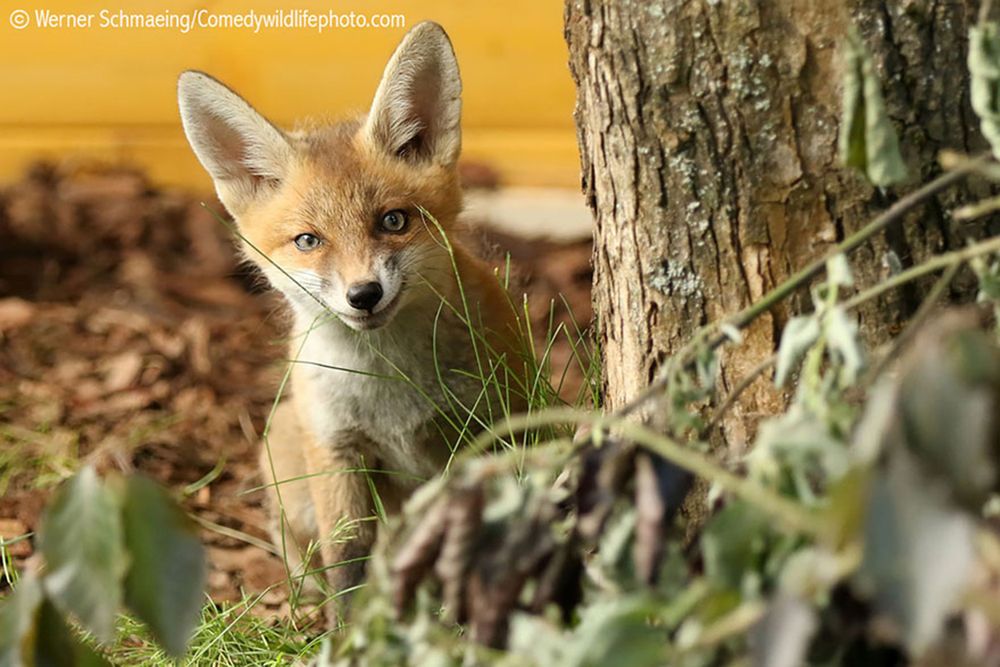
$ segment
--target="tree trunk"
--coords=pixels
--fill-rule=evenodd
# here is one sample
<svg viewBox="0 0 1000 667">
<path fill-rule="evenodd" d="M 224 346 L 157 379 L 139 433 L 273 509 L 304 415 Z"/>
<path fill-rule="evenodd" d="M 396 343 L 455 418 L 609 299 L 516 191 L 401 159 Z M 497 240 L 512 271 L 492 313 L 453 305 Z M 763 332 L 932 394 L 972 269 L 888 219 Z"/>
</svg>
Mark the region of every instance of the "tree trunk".
<svg viewBox="0 0 1000 667">
<path fill-rule="evenodd" d="M 605 408 L 616 409 L 647 386 L 662 361 L 702 325 L 737 312 L 882 211 L 903 192 L 937 174 L 936 156 L 942 148 L 974 153 L 986 147 L 969 104 L 966 60 L 968 27 L 976 18 L 977 2 L 959 0 L 567 0 L 565 19 L 571 69 L 578 91 L 576 115 L 584 192 L 595 217 L 594 298 L 603 361 Z M 841 112 L 840 47 L 851 25 L 857 26 L 874 57 L 890 116 L 897 129 L 912 184 L 883 193 L 838 165 L 837 138 Z M 946 213 L 959 203 L 984 194 L 985 186 L 974 184 L 951 190 L 851 256 L 857 283 L 869 286 L 896 270 L 983 234 L 985 223 L 957 225 Z M 748 327 L 743 346 L 733 347 L 722 359 L 719 391 L 723 394 L 774 350 L 788 316 L 811 306 L 803 294 Z M 744 450 L 757 417 L 778 411 L 787 399 L 762 378 L 750 390 L 724 426 L 724 438 L 733 455 Z M 918 284 L 859 311 L 863 330 L 872 341 L 892 334 L 919 303 L 924 286 Z"/>
</svg>

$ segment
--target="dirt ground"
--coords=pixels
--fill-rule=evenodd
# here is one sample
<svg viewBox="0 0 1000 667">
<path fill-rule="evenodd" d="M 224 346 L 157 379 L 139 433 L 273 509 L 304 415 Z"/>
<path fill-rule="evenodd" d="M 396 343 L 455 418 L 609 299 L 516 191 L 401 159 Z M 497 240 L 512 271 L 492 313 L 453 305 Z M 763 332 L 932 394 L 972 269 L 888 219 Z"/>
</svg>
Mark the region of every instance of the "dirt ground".
<svg viewBox="0 0 1000 667">
<path fill-rule="evenodd" d="M 117 169 L 36 166 L 19 182 L 0 190 L 0 536 L 8 539 L 34 531 L 54 484 L 87 460 L 102 469 L 140 470 L 174 489 L 202 526 L 210 558 L 209 593 L 218 603 L 265 591 L 285 577 L 282 563 L 269 550 L 255 464 L 256 445 L 283 371 L 285 312 L 279 300 L 235 255 L 229 232 L 202 205 L 222 211 L 215 198 L 153 188 L 140 173 Z M 534 332 L 547 330 L 550 300 L 556 299 L 558 320 L 569 321 L 561 306 L 564 297 L 581 324 L 590 321 L 590 242 L 550 242 L 479 230 L 470 235 L 495 257 L 509 250 L 517 283 L 528 293 Z M 288 603 L 280 585 L 263 597 L 259 612 L 272 615 Z M 472 186 L 492 185 L 489 168 L 473 165 L 465 173 Z M 8 548 L 19 565 L 32 554 L 31 540 L 21 540 Z M 560 370 L 571 354 L 563 341 L 552 350 L 553 369 Z M 566 394 L 580 384 L 579 372 L 572 370 Z"/>
</svg>

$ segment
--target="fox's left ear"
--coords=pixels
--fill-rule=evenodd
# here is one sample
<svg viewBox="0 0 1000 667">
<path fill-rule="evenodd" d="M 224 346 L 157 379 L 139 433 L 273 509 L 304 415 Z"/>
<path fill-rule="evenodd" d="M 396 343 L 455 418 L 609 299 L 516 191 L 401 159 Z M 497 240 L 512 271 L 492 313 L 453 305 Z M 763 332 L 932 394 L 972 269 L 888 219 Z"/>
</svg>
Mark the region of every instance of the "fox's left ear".
<svg viewBox="0 0 1000 667">
<path fill-rule="evenodd" d="M 456 58 L 450 40 L 441 26 L 433 22 L 423 22 L 412 28 L 399 45 L 386 67 L 365 125 L 366 136 L 375 146 L 391 155 L 414 161 L 430 161 L 446 166 L 454 166 L 461 150 L 461 82 Z"/>
</svg>

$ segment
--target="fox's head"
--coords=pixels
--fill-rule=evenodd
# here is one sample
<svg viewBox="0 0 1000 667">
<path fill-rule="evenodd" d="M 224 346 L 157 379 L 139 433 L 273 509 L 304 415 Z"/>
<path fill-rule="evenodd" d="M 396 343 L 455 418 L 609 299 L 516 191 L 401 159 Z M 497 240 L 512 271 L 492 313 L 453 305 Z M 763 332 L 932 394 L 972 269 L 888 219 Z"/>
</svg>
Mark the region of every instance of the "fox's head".
<svg viewBox="0 0 1000 667">
<path fill-rule="evenodd" d="M 434 282 L 445 280 L 451 266 L 436 225 L 421 213 L 426 210 L 444 230 L 454 223 L 462 204 L 456 164 L 460 149 L 461 85 L 457 63 L 450 41 L 440 25 L 428 22 L 417 25 L 405 36 L 388 63 L 367 117 L 354 121 L 287 132 L 268 121 L 233 91 L 205 74 L 191 70 L 180 75 L 178 90 L 180 111 L 185 133 L 198 159 L 213 179 L 219 198 L 236 221 L 251 258 L 302 313 L 334 311 L 345 324 L 360 331 L 385 326 L 402 307 L 435 293 Z"/>
</svg>

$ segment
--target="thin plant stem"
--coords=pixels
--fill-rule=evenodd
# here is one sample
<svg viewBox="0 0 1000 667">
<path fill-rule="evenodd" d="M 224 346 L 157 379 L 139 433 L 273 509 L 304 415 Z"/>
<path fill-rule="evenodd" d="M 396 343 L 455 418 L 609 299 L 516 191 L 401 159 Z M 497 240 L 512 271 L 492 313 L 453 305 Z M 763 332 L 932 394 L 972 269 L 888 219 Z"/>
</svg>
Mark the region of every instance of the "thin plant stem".
<svg viewBox="0 0 1000 667">
<path fill-rule="evenodd" d="M 859 385 L 866 388 L 875 378 L 879 377 L 920 329 L 934 310 L 937 303 L 944 292 L 951 283 L 962 263 L 956 262 L 949 265 L 935 283 L 931 290 L 921 304 L 918 310 L 910 320 L 903 332 L 897 337 L 888 351 L 868 372 Z"/>
<path fill-rule="evenodd" d="M 741 394 L 752 385 L 757 378 L 773 366 L 777 359 L 777 354 L 773 353 L 743 377 L 716 410 L 706 425 L 700 431 L 699 438 L 704 439 L 717 426 L 728 411 L 737 401 Z"/>
<path fill-rule="evenodd" d="M 825 270 L 827 263 L 838 255 L 850 253 L 875 235 L 902 219 L 907 212 L 969 175 L 978 171 L 990 161 L 990 156 L 986 154 L 957 163 L 954 168 L 903 197 L 864 227 L 845 239 L 825 255 L 805 267 L 774 288 L 758 301 L 726 320 L 708 325 L 697 331 L 685 345 L 664 366 L 655 380 L 628 402 L 613 412 L 617 416 L 627 416 L 633 414 L 649 400 L 659 395 L 668 383 L 676 364 L 681 364 L 686 368 L 693 364 L 692 352 L 703 345 L 709 350 L 715 350 L 731 338 L 726 331 L 743 329 Z"/>
<path fill-rule="evenodd" d="M 965 249 L 937 256 L 863 292 L 844 302 L 843 307 L 849 310 L 879 296 L 886 291 L 945 267 L 945 271 L 930 291 L 904 332 L 897 338 L 892 350 L 879 362 L 859 384 L 864 386 L 880 374 L 931 313 L 935 304 L 952 280 L 962 264 L 977 256 L 1000 251 L 1000 238 L 994 238 L 969 246 Z M 742 392 L 746 390 L 758 376 L 777 361 L 776 353 L 768 357 L 743 378 L 720 406 L 699 436 L 704 438 L 732 405 Z"/>
<path fill-rule="evenodd" d="M 511 418 L 504 423 L 503 428 L 510 432 L 561 424 L 591 425 L 593 434 L 613 429 L 617 435 L 642 446 L 678 466 L 745 500 L 782 523 L 787 529 L 820 538 L 824 534 L 823 527 L 814 514 L 751 480 L 739 476 L 724 468 L 708 457 L 633 420 L 570 408 L 557 408 L 543 412 Z M 469 448 L 473 451 L 482 451 L 496 436 L 495 432 L 481 435 Z"/>
</svg>

